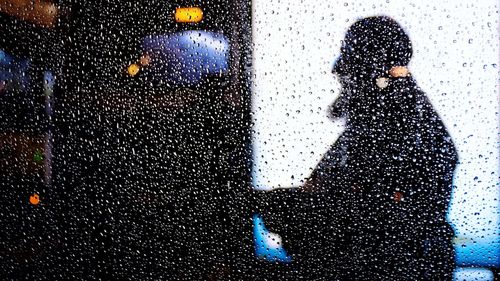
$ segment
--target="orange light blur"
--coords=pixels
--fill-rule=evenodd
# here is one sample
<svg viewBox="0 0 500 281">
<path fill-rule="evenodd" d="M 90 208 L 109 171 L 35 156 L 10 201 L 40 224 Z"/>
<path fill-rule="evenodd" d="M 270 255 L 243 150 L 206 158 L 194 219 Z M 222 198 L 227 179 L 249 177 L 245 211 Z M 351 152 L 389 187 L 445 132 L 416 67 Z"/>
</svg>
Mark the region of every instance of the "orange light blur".
<svg viewBox="0 0 500 281">
<path fill-rule="evenodd" d="M 54 26 L 59 13 L 59 10 L 57 6 L 49 1 L 39 0 L 4 0 L 0 2 L 0 12 L 2 12 L 20 19 L 34 23 L 41 26 L 50 28 Z"/>
<path fill-rule="evenodd" d="M 201 8 L 197 7 L 184 7 L 182 8 L 177 8 L 175 12 L 175 18 L 176 22 L 183 23 L 200 23 L 203 18 L 203 12 Z"/>
<path fill-rule="evenodd" d="M 146 54 L 142 56 L 141 57 L 139 61 L 139 62 L 142 66 L 146 66 L 149 65 L 150 61 L 151 61 L 151 57 L 147 54 Z"/>
<path fill-rule="evenodd" d="M 389 74 L 393 77 L 405 77 L 409 75 L 409 71 L 407 67 L 403 66 L 394 66 L 389 70 Z"/>
<path fill-rule="evenodd" d="M 29 202 L 33 205 L 38 205 L 40 203 L 40 199 L 38 194 L 36 193 L 32 194 L 29 198 Z"/>
<path fill-rule="evenodd" d="M 402 192 L 397 191 L 395 192 L 393 197 L 394 201 L 399 202 L 401 202 L 403 200 L 403 196 L 404 196 Z"/>
</svg>

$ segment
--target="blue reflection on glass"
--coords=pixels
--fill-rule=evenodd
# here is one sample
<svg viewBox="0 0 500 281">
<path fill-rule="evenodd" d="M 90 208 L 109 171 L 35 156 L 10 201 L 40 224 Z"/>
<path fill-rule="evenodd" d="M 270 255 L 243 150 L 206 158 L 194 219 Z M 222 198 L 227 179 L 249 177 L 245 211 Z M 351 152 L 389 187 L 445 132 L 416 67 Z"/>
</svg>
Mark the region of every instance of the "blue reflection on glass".
<svg viewBox="0 0 500 281">
<path fill-rule="evenodd" d="M 456 260 L 458 266 L 472 266 L 493 267 L 497 268 L 500 267 L 500 241 L 499 237 L 485 237 L 481 238 L 473 237 L 459 237 L 455 239 Z"/>
<path fill-rule="evenodd" d="M 149 36 L 143 39 L 143 52 L 150 57 L 150 63 L 145 70 L 147 76 L 151 78 L 152 82 L 171 84 L 177 86 L 184 86 L 195 85 L 201 81 L 206 76 L 226 73 L 229 69 L 228 56 L 229 58 L 229 44 L 225 36 L 219 33 L 213 32 L 193 30 L 169 34 Z"/>
<path fill-rule="evenodd" d="M 258 258 L 268 260 L 266 261 L 275 262 L 290 263 L 292 260 L 283 247 L 280 240 L 279 236 L 273 233 L 268 231 L 264 224 L 263 218 L 259 215 L 255 214 L 253 217 L 253 228 L 255 247 L 255 253 Z"/>
<path fill-rule="evenodd" d="M 29 82 L 28 69 L 30 63 L 28 59 L 23 59 L 15 57 L 1 50 L 0 51 L 0 93 L 6 92 L 17 91 L 25 91 L 29 86 Z"/>
</svg>

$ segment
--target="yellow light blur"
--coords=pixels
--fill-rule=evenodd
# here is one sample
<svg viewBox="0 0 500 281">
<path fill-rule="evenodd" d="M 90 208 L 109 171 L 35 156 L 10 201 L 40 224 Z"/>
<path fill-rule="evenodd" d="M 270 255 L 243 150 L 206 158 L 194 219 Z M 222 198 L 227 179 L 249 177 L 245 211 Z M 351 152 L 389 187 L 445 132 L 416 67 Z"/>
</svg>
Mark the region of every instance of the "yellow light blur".
<svg viewBox="0 0 500 281">
<path fill-rule="evenodd" d="M 203 12 L 201 8 L 197 7 L 186 7 L 182 8 L 177 8 L 175 12 L 175 18 L 176 22 L 185 23 L 196 23 L 200 22 L 203 18 Z"/>
<path fill-rule="evenodd" d="M 140 70 L 140 69 L 139 65 L 138 65 L 134 63 L 134 64 L 129 65 L 127 69 L 127 71 L 130 76 L 134 76 L 138 74 Z"/>
</svg>

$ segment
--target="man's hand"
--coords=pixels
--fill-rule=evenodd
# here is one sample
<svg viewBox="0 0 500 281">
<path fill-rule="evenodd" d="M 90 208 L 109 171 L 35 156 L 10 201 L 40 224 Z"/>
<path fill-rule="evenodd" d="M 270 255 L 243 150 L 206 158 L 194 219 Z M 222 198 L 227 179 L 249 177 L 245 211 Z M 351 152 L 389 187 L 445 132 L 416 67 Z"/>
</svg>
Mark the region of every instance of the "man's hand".
<svg viewBox="0 0 500 281">
<path fill-rule="evenodd" d="M 314 192 L 318 190 L 318 186 L 315 182 L 315 181 L 311 179 L 307 179 L 305 182 L 305 183 L 300 189 L 300 191 L 306 192 L 311 193 L 309 192 Z"/>
</svg>

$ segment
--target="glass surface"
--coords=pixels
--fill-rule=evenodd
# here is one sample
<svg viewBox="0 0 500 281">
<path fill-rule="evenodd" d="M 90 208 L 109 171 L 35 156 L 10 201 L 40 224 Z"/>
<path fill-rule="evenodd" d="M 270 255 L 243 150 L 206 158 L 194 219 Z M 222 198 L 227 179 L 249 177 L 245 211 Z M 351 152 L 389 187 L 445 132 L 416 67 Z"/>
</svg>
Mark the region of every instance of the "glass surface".
<svg viewBox="0 0 500 281">
<path fill-rule="evenodd" d="M 499 50 L 498 7 L 497 1 L 311 1 L 214 0 L 204 1 L 132 1 L 0 0 L 0 197 L 0 280 L 497 280 L 500 264 L 499 116 L 498 61 Z"/>
</svg>

